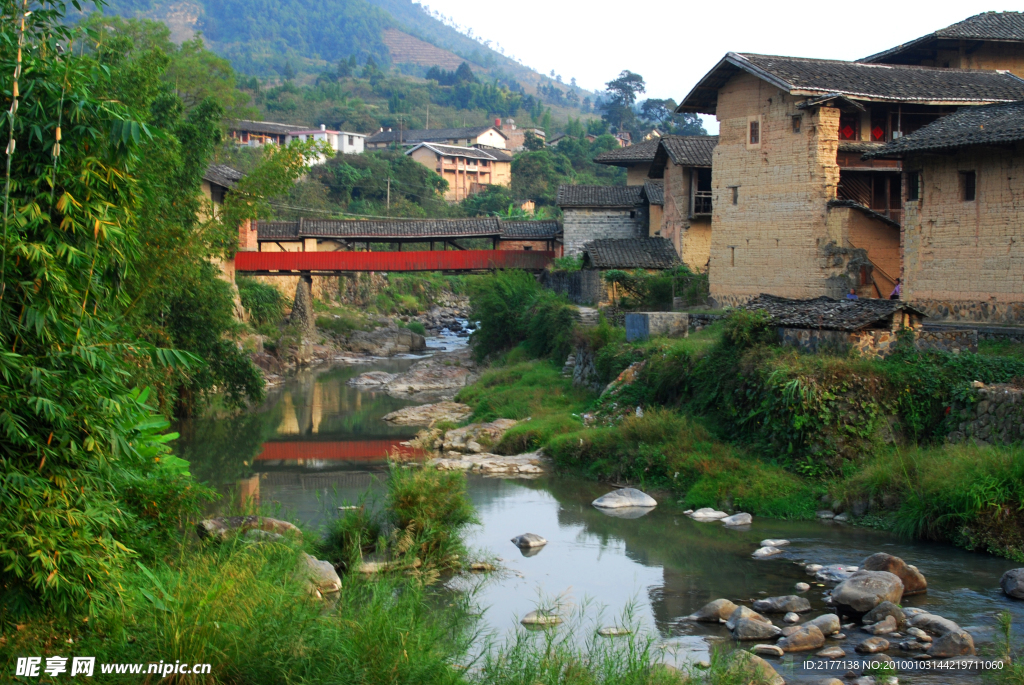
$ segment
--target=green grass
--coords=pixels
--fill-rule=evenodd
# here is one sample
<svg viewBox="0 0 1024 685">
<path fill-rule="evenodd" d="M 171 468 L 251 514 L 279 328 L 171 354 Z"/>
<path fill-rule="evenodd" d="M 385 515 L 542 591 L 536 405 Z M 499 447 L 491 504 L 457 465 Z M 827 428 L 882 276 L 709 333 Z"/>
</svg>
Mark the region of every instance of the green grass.
<svg viewBox="0 0 1024 685">
<path fill-rule="evenodd" d="M 1007 339 L 999 340 L 980 340 L 978 343 L 978 355 L 1001 357 L 1009 357 L 1020 360 L 1024 360 L 1024 343 L 1014 341 Z"/>
</svg>

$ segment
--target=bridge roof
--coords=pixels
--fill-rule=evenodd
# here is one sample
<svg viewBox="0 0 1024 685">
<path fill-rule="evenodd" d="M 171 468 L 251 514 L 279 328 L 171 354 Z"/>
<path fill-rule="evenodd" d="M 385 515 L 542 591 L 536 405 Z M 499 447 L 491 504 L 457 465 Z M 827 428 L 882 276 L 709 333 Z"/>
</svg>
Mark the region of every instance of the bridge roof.
<svg viewBox="0 0 1024 685">
<path fill-rule="evenodd" d="M 307 238 L 344 238 L 356 240 L 420 240 L 483 237 L 498 237 L 506 239 L 552 239 L 561 233 L 561 225 L 556 221 L 503 221 L 490 217 L 468 219 L 430 219 L 392 220 L 334 220 L 304 219 L 300 221 L 257 221 L 257 233 L 259 241 L 292 240 Z"/>
</svg>

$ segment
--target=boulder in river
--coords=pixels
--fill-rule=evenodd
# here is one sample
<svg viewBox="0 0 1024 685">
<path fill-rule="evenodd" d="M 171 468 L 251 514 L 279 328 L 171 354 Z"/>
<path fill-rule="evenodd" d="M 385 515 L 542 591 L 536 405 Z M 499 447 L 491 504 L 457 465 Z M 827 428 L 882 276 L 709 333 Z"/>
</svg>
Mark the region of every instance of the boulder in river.
<svg viewBox="0 0 1024 685">
<path fill-rule="evenodd" d="M 389 327 L 376 329 L 372 331 L 356 331 L 351 334 L 346 342 L 346 346 L 350 351 L 383 357 L 389 357 L 399 354 L 418 353 L 426 350 L 425 338 L 407 328 Z"/>
<path fill-rule="evenodd" d="M 895 619 L 892 615 L 888 615 L 882 620 L 870 625 L 865 626 L 864 630 L 869 633 L 875 635 L 887 635 L 897 631 L 897 624 Z"/>
<path fill-rule="evenodd" d="M 908 564 L 901 558 L 885 553 L 876 553 L 866 558 L 861 564 L 862 569 L 870 571 L 885 571 L 893 574 L 900 578 L 904 588 L 903 593 L 904 597 L 927 592 L 927 581 L 922 573 L 914 566 Z"/>
<path fill-rule="evenodd" d="M 598 635 L 605 637 L 612 637 L 623 636 L 631 634 L 630 629 L 617 626 L 610 626 L 606 627 L 603 627 L 598 630 Z"/>
<path fill-rule="evenodd" d="M 780 640 L 777 644 L 784 652 L 791 652 L 806 651 L 823 647 L 825 643 L 825 637 L 817 626 L 809 623 L 808 625 L 800 626 L 799 630 Z"/>
<path fill-rule="evenodd" d="M 760 542 L 760 546 L 765 547 L 780 547 L 789 545 L 791 541 L 784 539 L 765 539 Z"/>
<path fill-rule="evenodd" d="M 467 405 L 452 401 L 444 401 L 439 403 L 405 407 L 385 415 L 382 420 L 398 425 L 417 425 L 430 426 L 437 422 L 443 421 L 458 423 L 469 417 L 472 413 L 472 408 Z M 386 374 L 393 378 L 392 374 Z M 360 378 L 367 375 L 363 374 Z"/>
<path fill-rule="evenodd" d="M 843 614 L 861 616 L 885 601 L 899 603 L 902 597 L 902 583 L 896 575 L 882 571 L 857 571 L 848 579 L 840 583 L 832 592 L 832 601 Z"/>
<path fill-rule="evenodd" d="M 788 612 L 784 615 L 783 620 L 784 622 L 793 624 L 800 622 L 800 617 L 798 613 L 794 612 Z"/>
<path fill-rule="evenodd" d="M 805 623 L 804 625 L 816 625 L 825 636 L 836 634 L 841 630 L 841 623 L 838 615 L 829 613 L 830 614 L 823 614 Z"/>
<path fill-rule="evenodd" d="M 1012 598 L 1024 600 L 1024 568 L 1018 568 L 1007 571 L 1002 577 L 1000 581 L 1001 588 L 1006 595 Z"/>
<path fill-rule="evenodd" d="M 293 535 L 297 537 L 303 536 L 301 530 L 289 522 L 269 517 L 251 516 L 235 516 L 233 517 L 220 517 L 202 520 L 196 526 L 199 537 L 221 540 L 225 540 L 233 533 L 256 529 L 272 533 Z"/>
<path fill-rule="evenodd" d="M 640 507 L 647 508 L 654 507 L 658 504 L 654 499 L 645 493 L 635 488 L 620 488 L 604 495 L 594 500 L 591 505 L 600 508 L 607 508 Z"/>
<path fill-rule="evenodd" d="M 778 548 L 769 546 L 770 547 L 760 547 L 751 554 L 755 558 L 768 558 L 783 553 L 783 550 Z"/>
<path fill-rule="evenodd" d="M 818 566 L 813 574 L 816 580 L 825 583 L 839 583 L 846 580 L 859 570 L 857 566 L 853 566 L 838 564 L 832 564 L 824 566 Z M 810 572 L 812 564 L 805 568 Z"/>
<path fill-rule="evenodd" d="M 530 612 L 519 621 L 524 625 L 529 626 L 550 626 L 559 624 L 564 620 L 557 613 L 549 611 L 540 610 L 536 610 Z"/>
<path fill-rule="evenodd" d="M 795 584 L 794 589 L 800 592 L 805 592 L 810 590 L 810 585 L 805 582 L 799 582 Z"/>
<path fill-rule="evenodd" d="M 890 645 L 887 640 L 881 637 L 871 637 L 858 644 L 855 649 L 858 653 L 865 654 L 874 654 L 888 650 Z"/>
<path fill-rule="evenodd" d="M 755 654 L 761 656 L 769 656 L 780 657 L 784 655 L 783 650 L 775 645 L 765 644 L 759 644 L 753 646 L 750 651 Z"/>
<path fill-rule="evenodd" d="M 728 517 L 727 513 L 713 509 L 714 508 L 705 507 L 695 511 L 690 514 L 691 518 L 700 521 L 709 521 L 720 520 Z"/>
<path fill-rule="evenodd" d="M 908 624 L 913 627 L 923 630 L 935 636 L 940 636 L 952 632 L 960 630 L 960 626 L 952 620 L 933 614 L 925 612 L 916 614 L 908 618 Z"/>
<path fill-rule="evenodd" d="M 760 621 L 764 623 L 772 623 L 769 619 L 747 607 L 741 606 L 737 606 L 733 612 L 727 619 L 725 624 L 727 629 L 734 630 L 737 622 L 742 619 L 747 619 Z"/>
<path fill-rule="evenodd" d="M 441 354 L 417 362 L 406 372 L 398 374 L 384 386 L 384 390 L 390 395 L 397 398 L 430 401 L 450 400 L 462 388 L 473 383 L 477 377 L 475 370 L 475 364 L 468 352 Z"/>
<path fill-rule="evenodd" d="M 541 547 L 547 544 L 547 540 L 540 536 L 532 533 L 526 533 L 510 539 L 517 547 L 524 548 L 530 548 Z"/>
<path fill-rule="evenodd" d="M 887 601 L 881 603 L 863 616 L 861 620 L 865 624 L 872 624 L 883 620 L 890 615 L 893 618 L 898 629 L 905 627 L 907 621 L 906 616 L 901 608 L 892 602 Z"/>
<path fill-rule="evenodd" d="M 736 675 L 742 674 L 744 682 L 756 683 L 766 685 L 785 685 L 785 679 L 774 670 L 770 664 L 760 657 L 745 650 L 735 650 L 726 657 L 725 661 L 726 669 L 729 674 Z"/>
<path fill-rule="evenodd" d="M 734 626 L 732 632 L 735 639 L 743 641 L 772 639 L 776 637 L 781 633 L 781 629 L 770 623 L 748 618 L 741 618 L 734 622 Z"/>
<path fill-rule="evenodd" d="M 946 658 L 964 656 L 972 656 L 976 653 L 973 639 L 970 633 L 961 629 L 949 632 L 935 639 L 928 650 L 928 654 L 937 658 Z"/>
<path fill-rule="evenodd" d="M 906 630 L 907 634 L 914 638 L 919 642 L 932 642 L 933 637 L 920 628 L 912 627 Z"/>
<path fill-rule="evenodd" d="M 347 385 L 358 387 L 372 387 L 385 385 L 390 381 L 395 378 L 397 374 L 393 374 L 383 371 L 368 371 L 348 380 Z"/>
<path fill-rule="evenodd" d="M 757 600 L 753 604 L 753 609 L 758 612 L 765 613 L 786 613 L 791 612 L 800 613 L 810 611 L 811 607 L 810 603 L 806 598 L 795 595 L 771 597 Z"/>
<path fill-rule="evenodd" d="M 752 516 L 748 513 L 741 512 L 725 518 L 721 519 L 722 523 L 727 526 L 739 526 L 750 525 L 752 522 Z"/>
<path fill-rule="evenodd" d="M 711 622 L 716 623 L 727 620 L 738 607 L 734 603 L 727 599 L 717 599 L 705 605 L 700 609 L 687 617 L 687 620 L 699 622 Z"/>
<path fill-rule="evenodd" d="M 846 652 L 841 647 L 835 646 L 830 646 L 816 653 L 816 656 L 823 658 L 836 659 L 841 659 L 846 656 Z"/>
</svg>

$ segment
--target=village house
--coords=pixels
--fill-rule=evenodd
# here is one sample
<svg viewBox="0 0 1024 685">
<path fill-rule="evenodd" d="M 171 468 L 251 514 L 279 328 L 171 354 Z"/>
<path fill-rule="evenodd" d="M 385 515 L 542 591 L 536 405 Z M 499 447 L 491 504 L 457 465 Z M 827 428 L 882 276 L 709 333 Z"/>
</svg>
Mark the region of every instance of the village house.
<svg viewBox="0 0 1024 685">
<path fill-rule="evenodd" d="M 575 256 L 582 252 L 585 244 L 598 239 L 625 239 L 646 238 L 648 234 L 648 219 L 649 213 L 643 193 L 644 186 L 618 186 L 562 185 L 558 191 L 556 202 L 563 212 L 564 251 L 567 256 Z"/>
<path fill-rule="evenodd" d="M 1024 100 L 1024 81 L 1004 72 L 885 65 L 815 59 L 728 53 L 686 96 L 676 111 L 714 114 L 720 123 L 720 138 L 714 150 L 711 181 L 712 223 L 710 258 L 711 297 L 720 305 L 736 305 L 765 292 L 793 298 L 843 297 L 853 286 L 861 296 L 887 297 L 900 271 L 901 171 L 899 160 L 863 159 L 865 152 L 912 132 L 961 107 Z"/>
<path fill-rule="evenodd" d="M 1006 70 L 1024 79 L 1024 12 L 985 12 L 916 39 L 857 61 L 865 63 L 925 66 L 943 68 L 993 70 Z"/>
<path fill-rule="evenodd" d="M 283 145 L 287 143 L 289 134 L 307 130 L 309 126 L 304 126 L 261 121 L 241 120 L 233 120 L 228 122 L 228 129 L 229 135 L 236 144 L 257 147 L 267 144 L 274 144 Z"/>
<path fill-rule="evenodd" d="M 598 239 L 586 243 L 581 251 L 584 271 L 604 272 L 614 270 L 657 272 L 677 266 L 680 260 L 671 243 L 663 238 L 642 237 L 623 239 Z M 600 284 L 599 294 L 593 300 L 598 304 L 616 304 L 623 293 L 616 291 L 614 284 L 608 284 L 601 278 L 593 281 Z"/>
<path fill-rule="evenodd" d="M 492 185 L 507 187 L 511 187 L 511 166 L 512 156 L 500 148 L 469 147 L 429 143 L 420 143 L 404 153 L 420 164 L 434 171 L 448 182 L 448 189 L 445 194 L 445 199 L 450 202 L 457 202 Z"/>
<path fill-rule="evenodd" d="M 301 141 L 315 141 L 327 143 L 335 153 L 348 154 L 361 154 L 365 148 L 366 135 L 351 132 L 326 129 L 326 125 L 322 125 L 317 129 L 301 130 L 290 132 L 286 138 L 286 143 L 296 140 Z M 325 159 L 319 161 L 323 163 Z"/>
<path fill-rule="evenodd" d="M 711 189 L 713 152 L 718 142 L 718 136 L 665 136 L 659 140 L 649 172 L 650 179 L 663 183 L 663 207 L 656 225 L 653 206 L 651 211 L 652 223 L 651 235 L 657 235 L 670 241 L 683 262 L 694 272 L 707 271 L 710 256 L 712 224 L 712 194 Z"/>
<path fill-rule="evenodd" d="M 626 147 L 617 148 L 597 155 L 594 159 L 595 163 L 626 168 L 626 185 L 643 185 L 648 179 L 651 166 L 660 141 L 657 138 Z"/>
<path fill-rule="evenodd" d="M 500 130 L 506 137 L 505 147 L 512 152 L 518 152 L 525 149 L 525 139 L 527 132 L 536 137 L 542 143 L 546 143 L 546 134 L 544 130 L 539 128 L 518 128 L 513 118 L 495 120 Z M 564 137 L 564 134 L 556 137 L 557 138 Z M 553 145 L 558 140 L 552 140 Z"/>
<path fill-rule="evenodd" d="M 555 257 L 562 257 L 562 225 L 557 221 L 508 221 L 502 220 L 498 222 L 501 229 L 498 250 L 547 251 L 553 252 Z"/>
<path fill-rule="evenodd" d="M 204 173 L 201 183 L 201 191 L 208 204 L 208 211 L 204 209 L 200 215 L 201 219 L 215 218 L 219 214 L 226 195 L 245 174 L 227 165 L 210 164 Z"/>
<path fill-rule="evenodd" d="M 407 130 L 388 128 L 383 128 L 378 132 L 367 137 L 365 143 L 367 149 L 384 149 L 395 145 L 402 146 L 413 146 L 423 143 L 430 143 L 460 146 L 470 146 L 481 145 L 502 149 L 506 149 L 507 137 L 494 125 L 444 129 Z"/>
<path fill-rule="evenodd" d="M 872 158 L 902 160 L 905 196 L 901 237 L 903 256 L 903 296 L 936 320 L 1024 324 L 1024 243 L 1021 228 L 1024 224 L 1024 178 L 1019 171 L 1024 164 L 1024 102 L 964 108 L 868 154 Z"/>
</svg>

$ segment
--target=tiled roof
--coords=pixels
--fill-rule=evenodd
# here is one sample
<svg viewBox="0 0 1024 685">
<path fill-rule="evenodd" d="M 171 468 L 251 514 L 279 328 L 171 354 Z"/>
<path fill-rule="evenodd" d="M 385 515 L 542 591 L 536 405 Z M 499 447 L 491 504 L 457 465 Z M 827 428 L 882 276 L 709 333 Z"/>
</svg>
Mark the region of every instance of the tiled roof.
<svg viewBox="0 0 1024 685">
<path fill-rule="evenodd" d="M 411 144 L 425 142 L 435 142 L 473 138 L 493 129 L 506 138 L 508 137 L 492 125 L 446 129 L 402 130 L 382 131 L 369 136 L 365 142 L 372 144 L 399 142 Z"/>
<path fill-rule="evenodd" d="M 660 179 L 648 179 L 643 186 L 643 195 L 647 200 L 650 205 L 660 206 L 664 206 L 664 196 L 663 181 Z"/>
<path fill-rule="evenodd" d="M 514 156 L 506 149 L 479 144 L 472 146 L 477 149 L 482 150 L 493 156 L 498 161 L 504 161 L 511 162 Z"/>
<path fill-rule="evenodd" d="M 937 120 L 910 134 L 892 141 L 881 147 L 866 154 L 865 158 L 886 157 L 897 157 L 909 152 L 949 149 L 970 145 L 1003 144 L 1024 141 L 1024 101 L 1011 103 L 965 108 Z"/>
<path fill-rule="evenodd" d="M 203 176 L 203 180 L 227 188 L 231 188 L 240 180 L 244 177 L 243 173 L 233 168 L 226 165 L 210 164 L 207 168 Z"/>
<path fill-rule="evenodd" d="M 670 241 L 664 238 L 656 237 L 654 238 L 617 239 L 601 239 L 586 243 L 583 248 L 584 266 L 589 268 L 604 269 L 667 269 L 679 264 L 680 260 Z"/>
<path fill-rule="evenodd" d="M 556 203 L 561 207 L 590 207 L 629 208 L 641 204 L 640 192 L 643 186 L 605 186 L 583 185 L 560 185 Z"/>
<path fill-rule="evenodd" d="M 631 166 L 638 163 L 648 163 L 652 162 L 658 147 L 659 139 L 644 141 L 637 144 L 614 149 L 597 155 L 594 159 L 596 163 L 619 166 Z"/>
<path fill-rule="evenodd" d="M 861 62 L 875 63 L 886 62 L 906 52 L 920 48 L 929 43 L 943 39 L 961 40 L 1010 42 L 1024 42 L 1024 12 L 985 12 L 971 17 L 947 27 L 882 52 L 863 58 Z"/>
<path fill-rule="evenodd" d="M 283 124 L 284 123 L 246 120 L 231 120 L 227 122 L 229 130 L 240 131 L 244 131 L 252 133 L 272 135 L 283 135 L 310 130 L 308 126 Z"/>
<path fill-rule="evenodd" d="M 717 106 L 717 92 L 734 74 L 744 71 L 752 74 L 795 96 L 819 97 L 825 95 L 842 96 L 856 100 L 926 104 L 984 104 L 1024 99 L 1024 80 L 1005 72 L 890 65 L 737 53 L 730 52 L 693 88 L 676 111 L 714 114 Z"/>
<path fill-rule="evenodd" d="M 497 161 L 497 157 L 485 150 L 474 147 L 457 146 L 432 143 L 420 143 L 407 151 L 406 154 L 410 155 L 416 150 L 422 148 L 426 148 L 442 156 L 459 157 L 470 159 Z M 509 161 L 503 156 L 502 161 Z"/>
<path fill-rule="evenodd" d="M 887 216 L 853 200 L 843 199 L 834 199 L 827 202 L 827 207 L 832 208 L 850 208 L 858 211 L 871 218 L 895 228 L 900 228 L 900 224 Z"/>
<path fill-rule="evenodd" d="M 717 145 L 719 140 L 719 136 L 670 136 L 662 139 L 661 145 L 674 164 L 684 166 L 699 166 L 708 167 L 712 166 L 712 157 L 714 149 Z"/>
<path fill-rule="evenodd" d="M 499 221 L 501 229 L 501 238 L 506 240 L 553 239 L 561 235 L 562 228 L 558 221 Z"/>
<path fill-rule="evenodd" d="M 773 325 L 784 327 L 855 331 L 882 325 L 888 329 L 895 311 L 907 311 L 925 317 L 923 312 L 902 300 L 871 299 L 837 300 L 824 296 L 813 299 L 801 300 L 762 294 L 746 304 L 745 309 L 762 310 L 771 315 Z"/>
<path fill-rule="evenodd" d="M 299 221 L 257 221 L 258 240 L 294 239 L 309 237 L 342 238 L 365 240 L 450 238 L 467 237 L 488 237 L 501 236 L 500 222 L 494 218 L 441 220 L 425 219 L 401 220 L 337 220 L 303 219 Z"/>
</svg>

